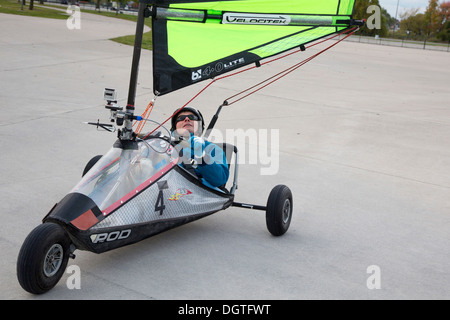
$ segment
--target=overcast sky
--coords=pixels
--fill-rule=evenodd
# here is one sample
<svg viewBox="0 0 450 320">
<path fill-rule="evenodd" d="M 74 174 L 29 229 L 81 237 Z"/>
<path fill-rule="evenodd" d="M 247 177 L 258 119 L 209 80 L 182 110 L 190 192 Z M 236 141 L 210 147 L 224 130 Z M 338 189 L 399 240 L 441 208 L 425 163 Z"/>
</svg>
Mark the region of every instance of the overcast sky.
<svg viewBox="0 0 450 320">
<path fill-rule="evenodd" d="M 428 7 L 429 0 L 379 0 L 380 5 L 387 10 L 389 14 L 393 17 L 395 17 L 396 10 L 397 6 L 397 2 L 399 2 L 398 14 L 406 10 L 407 9 L 415 8 L 419 8 L 421 13 L 425 12 L 427 5 Z"/>
</svg>

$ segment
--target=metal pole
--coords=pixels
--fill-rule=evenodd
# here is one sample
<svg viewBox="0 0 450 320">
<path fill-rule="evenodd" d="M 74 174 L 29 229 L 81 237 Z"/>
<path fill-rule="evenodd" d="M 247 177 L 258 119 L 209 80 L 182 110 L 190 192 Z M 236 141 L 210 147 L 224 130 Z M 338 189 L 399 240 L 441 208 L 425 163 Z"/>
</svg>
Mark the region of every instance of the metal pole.
<svg viewBox="0 0 450 320">
<path fill-rule="evenodd" d="M 393 37 L 395 34 L 395 29 L 397 22 L 397 17 L 399 4 L 399 0 L 397 2 L 397 4 L 396 11 L 394 20 L 393 33 Z"/>
<path fill-rule="evenodd" d="M 129 89 L 128 95 L 127 106 L 127 110 L 133 112 L 134 110 L 135 101 L 137 84 L 139 63 L 140 59 L 142 42 L 144 26 L 145 15 L 145 11 L 148 4 L 140 2 L 139 5 L 138 17 L 136 26 L 135 41 L 133 55 L 131 70 Z"/>
</svg>

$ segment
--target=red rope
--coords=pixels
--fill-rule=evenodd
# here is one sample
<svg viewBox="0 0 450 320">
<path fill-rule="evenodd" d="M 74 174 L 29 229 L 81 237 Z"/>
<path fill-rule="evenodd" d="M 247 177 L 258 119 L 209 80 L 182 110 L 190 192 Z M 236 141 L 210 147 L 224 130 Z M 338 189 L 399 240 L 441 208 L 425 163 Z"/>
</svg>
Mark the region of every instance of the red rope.
<svg viewBox="0 0 450 320">
<path fill-rule="evenodd" d="M 272 79 L 275 79 L 271 81 L 253 91 L 230 103 L 228 101 L 227 105 L 230 105 L 239 101 L 264 88 L 287 75 L 305 64 L 324 52 L 330 49 L 357 31 L 360 27 L 353 27 L 355 28 L 345 30 L 332 36 L 310 45 L 304 48 L 310 48 L 324 42 L 335 38 L 343 34 L 347 34 L 344 38 L 340 39 L 335 43 L 304 60 L 264 80 L 259 83 L 236 94 L 230 97 L 225 100 L 231 99 L 259 86 Z M 257 65 L 250 67 L 210 80 L 212 81 L 203 88 L 179 109 L 176 111 L 156 128 L 148 134 L 145 138 L 154 132 L 172 118 L 178 110 L 182 109 L 192 102 L 194 100 L 210 86 L 217 81 L 257 68 Z M 298 52 L 302 49 L 298 49 L 268 61 L 261 63 L 260 66 L 276 61 Z"/>
<path fill-rule="evenodd" d="M 305 64 L 336 45 L 347 38 L 359 29 L 356 27 L 349 31 L 349 32 L 346 36 L 328 47 L 322 50 L 300 62 L 272 76 L 230 97 L 225 100 L 228 106 L 239 101 L 260 90 L 264 88 L 294 71 Z M 230 103 L 228 100 L 236 97 L 248 91 L 257 87 L 262 86 L 255 90 Z M 331 39 L 342 34 L 341 33 L 322 41 L 309 46 L 310 47 Z M 271 61 L 280 59 L 281 57 L 276 58 Z M 290 53 L 282 57 L 284 57 L 293 53 Z M 266 85 L 260 86 L 265 83 Z M 268 81 L 272 79 L 275 80 Z M 270 81 L 267 83 L 265 82 Z"/>
<path fill-rule="evenodd" d="M 333 39 L 339 36 L 348 32 L 350 33 L 344 38 L 338 41 L 339 42 L 343 40 L 349 36 L 350 35 L 357 31 L 358 27 L 355 27 L 351 29 L 346 29 L 330 37 L 322 39 L 322 40 L 314 43 L 308 46 L 305 46 L 305 49 L 307 49 L 322 43 L 329 40 Z M 281 56 L 279 56 L 271 60 L 266 61 L 260 64 L 260 66 L 282 59 L 293 54 L 298 53 L 302 49 L 298 49 Z M 220 77 L 216 79 L 212 80 L 212 82 L 236 75 L 243 72 L 257 68 L 257 66 L 253 66 L 221 77 Z"/>
</svg>

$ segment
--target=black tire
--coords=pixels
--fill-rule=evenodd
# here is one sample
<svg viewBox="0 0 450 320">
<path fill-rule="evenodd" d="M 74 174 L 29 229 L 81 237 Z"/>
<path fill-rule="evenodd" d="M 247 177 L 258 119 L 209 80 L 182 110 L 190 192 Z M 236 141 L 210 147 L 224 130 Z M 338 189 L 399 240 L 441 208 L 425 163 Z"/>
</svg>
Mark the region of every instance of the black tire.
<svg viewBox="0 0 450 320">
<path fill-rule="evenodd" d="M 267 228 L 270 233 L 275 236 L 280 236 L 284 234 L 288 229 L 291 221 L 293 209 L 293 200 L 291 190 L 287 186 L 283 185 L 276 185 L 272 190 L 268 198 L 266 212 L 266 222 Z"/>
<path fill-rule="evenodd" d="M 18 280 L 23 289 L 34 294 L 42 294 L 53 288 L 58 282 L 62 276 L 66 268 L 68 262 L 70 251 L 70 240 L 63 228 L 55 223 L 45 223 L 38 226 L 28 235 L 23 244 L 19 253 L 17 263 L 17 274 Z"/>
<path fill-rule="evenodd" d="M 83 171 L 82 176 L 83 177 L 98 161 L 102 156 L 103 155 L 98 155 L 94 157 L 93 157 L 86 165 Z"/>
</svg>

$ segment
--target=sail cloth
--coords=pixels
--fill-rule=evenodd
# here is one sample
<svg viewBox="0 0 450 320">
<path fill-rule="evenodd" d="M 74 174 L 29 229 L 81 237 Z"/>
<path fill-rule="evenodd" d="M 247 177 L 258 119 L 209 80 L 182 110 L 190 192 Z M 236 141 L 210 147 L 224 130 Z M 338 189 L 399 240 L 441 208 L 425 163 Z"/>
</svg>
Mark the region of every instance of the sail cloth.
<svg viewBox="0 0 450 320">
<path fill-rule="evenodd" d="M 162 95 L 173 91 L 253 63 L 258 64 L 260 60 L 283 52 L 348 28 L 353 23 L 352 16 L 355 0 L 230 0 L 226 1 L 140 0 L 151 6 L 153 45 L 153 88 L 155 94 Z"/>
</svg>

